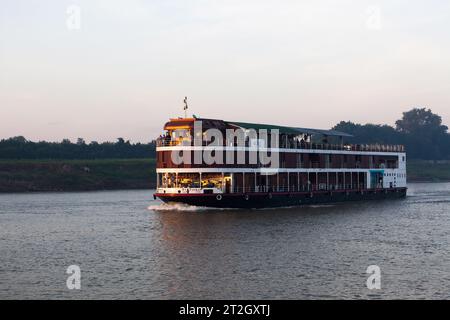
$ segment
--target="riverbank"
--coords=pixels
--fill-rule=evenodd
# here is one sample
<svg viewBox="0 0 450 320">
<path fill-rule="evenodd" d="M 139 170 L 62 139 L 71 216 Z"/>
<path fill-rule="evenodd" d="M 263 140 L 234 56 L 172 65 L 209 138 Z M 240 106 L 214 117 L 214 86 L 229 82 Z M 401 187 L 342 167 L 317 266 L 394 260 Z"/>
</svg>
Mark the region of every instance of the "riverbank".
<svg viewBox="0 0 450 320">
<path fill-rule="evenodd" d="M 450 161 L 446 160 L 445 161 L 441 161 L 409 160 L 407 163 L 407 170 L 408 182 L 450 182 Z"/>
<path fill-rule="evenodd" d="M 111 159 L 108 160 L 0 160 L 0 192 L 65 191 L 117 190 L 124 189 L 149 189 L 155 187 L 155 159 Z"/>
<path fill-rule="evenodd" d="M 126 189 L 150 189 L 156 187 L 155 159 L 111 159 L 107 160 L 0 160 L 0 193 L 10 192 L 67 191 L 119 190 Z M 408 165 L 408 182 L 450 182 L 450 161 L 435 162 L 431 161 L 409 160 Z"/>
</svg>

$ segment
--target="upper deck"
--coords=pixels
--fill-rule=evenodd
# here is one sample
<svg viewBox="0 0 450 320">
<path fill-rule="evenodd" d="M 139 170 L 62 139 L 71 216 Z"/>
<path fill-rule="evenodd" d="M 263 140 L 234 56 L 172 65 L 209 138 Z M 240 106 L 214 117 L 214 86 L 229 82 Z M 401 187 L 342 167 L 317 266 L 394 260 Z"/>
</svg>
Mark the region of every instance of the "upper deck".
<svg viewBox="0 0 450 320">
<path fill-rule="evenodd" d="M 258 124 L 236 122 L 208 119 L 187 118 L 171 119 L 165 126 L 166 134 L 159 137 L 156 141 L 158 148 L 165 147 L 178 147 L 199 146 L 203 147 L 212 146 L 217 147 L 221 146 L 226 147 L 255 147 L 254 139 L 259 140 L 260 138 L 258 130 L 264 130 L 268 131 L 268 137 L 263 147 L 285 149 L 310 150 L 350 151 L 363 152 L 404 153 L 406 148 L 402 145 L 370 144 L 351 144 L 343 142 L 345 137 L 353 137 L 346 133 L 334 130 L 326 130 Z M 247 133 L 253 129 L 257 134 L 252 138 L 248 136 L 243 140 L 239 142 L 234 135 L 230 140 L 227 136 L 227 131 L 239 130 L 240 129 Z M 205 136 L 205 131 L 212 129 L 221 132 L 224 137 L 220 144 L 216 141 L 212 144 L 213 140 Z M 270 130 L 277 130 L 279 134 L 276 146 L 272 146 L 273 141 L 270 137 Z M 201 122 L 201 139 L 195 139 L 195 126 L 196 122 Z"/>
</svg>

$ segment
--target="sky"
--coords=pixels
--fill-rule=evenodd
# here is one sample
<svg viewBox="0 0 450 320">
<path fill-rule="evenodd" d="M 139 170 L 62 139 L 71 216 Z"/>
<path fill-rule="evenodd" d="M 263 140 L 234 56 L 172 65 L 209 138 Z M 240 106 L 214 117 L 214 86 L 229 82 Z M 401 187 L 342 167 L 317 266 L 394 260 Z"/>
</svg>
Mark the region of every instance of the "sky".
<svg viewBox="0 0 450 320">
<path fill-rule="evenodd" d="M 445 0 L 380 0 L 376 1 L 354 0 L 221 0 L 75 0 L 71 1 L 27 0 L 0 0 L 0 139 L 21 135 L 31 140 L 57 141 L 82 137 L 87 141 L 113 141 L 120 136 L 135 142 L 148 142 L 161 134 L 164 123 L 171 117 L 183 116 L 183 98 L 188 95 L 189 113 L 200 117 L 305 127 L 330 128 L 343 119 L 363 123 L 385 123 L 393 125 L 403 112 L 415 107 L 426 107 L 441 115 L 445 124 L 450 125 L 450 2 Z"/>
</svg>

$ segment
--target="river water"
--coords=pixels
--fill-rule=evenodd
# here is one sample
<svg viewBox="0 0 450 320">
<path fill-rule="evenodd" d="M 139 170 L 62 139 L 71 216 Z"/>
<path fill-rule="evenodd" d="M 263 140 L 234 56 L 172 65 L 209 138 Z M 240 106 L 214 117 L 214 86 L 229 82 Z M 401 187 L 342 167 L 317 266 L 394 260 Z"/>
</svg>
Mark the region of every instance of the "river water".
<svg viewBox="0 0 450 320">
<path fill-rule="evenodd" d="M 434 184 L 410 184 L 407 198 L 403 200 L 378 201 L 264 210 L 208 210 L 194 207 L 168 206 L 153 200 L 152 191 L 125 191 L 69 193 L 0 194 L 0 299 L 217 299 L 391 299 L 450 299 L 450 183 Z M 68 290 L 66 283 L 67 277 L 66 270 L 69 265 L 79 265 L 81 272 L 81 290 Z M 378 265 L 381 271 L 381 289 L 369 290 L 366 285 L 368 265 Z"/>
</svg>

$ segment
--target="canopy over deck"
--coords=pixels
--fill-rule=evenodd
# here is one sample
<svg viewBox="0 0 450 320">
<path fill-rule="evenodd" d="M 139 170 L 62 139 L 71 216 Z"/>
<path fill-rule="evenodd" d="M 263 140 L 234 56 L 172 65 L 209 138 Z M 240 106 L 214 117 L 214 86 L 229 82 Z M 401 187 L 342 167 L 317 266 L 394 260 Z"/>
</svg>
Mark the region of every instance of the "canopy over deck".
<svg viewBox="0 0 450 320">
<path fill-rule="evenodd" d="M 263 129 L 270 130 L 275 129 L 279 130 L 280 134 L 290 134 L 297 135 L 301 134 L 316 135 L 330 136 L 345 137 L 352 137 L 352 135 L 342 132 L 335 130 L 330 130 L 316 129 L 296 127 L 292 127 L 273 125 L 252 123 L 236 122 L 230 121 L 226 121 L 230 124 L 246 129 L 253 129 L 258 130 Z"/>
<path fill-rule="evenodd" d="M 171 119 L 164 127 L 165 130 L 188 129 L 192 129 L 195 121 L 202 121 L 203 125 L 203 129 L 216 128 L 214 129 L 224 130 L 228 128 L 237 127 L 245 129 L 250 129 L 259 130 L 263 129 L 270 130 L 277 129 L 280 134 L 297 135 L 304 134 L 311 135 L 316 135 L 342 137 L 352 137 L 352 135 L 339 131 L 333 130 L 313 129 L 309 128 L 293 127 L 275 125 L 255 123 L 251 123 L 219 120 L 215 119 L 191 118 L 180 118 L 176 119 Z"/>
</svg>

